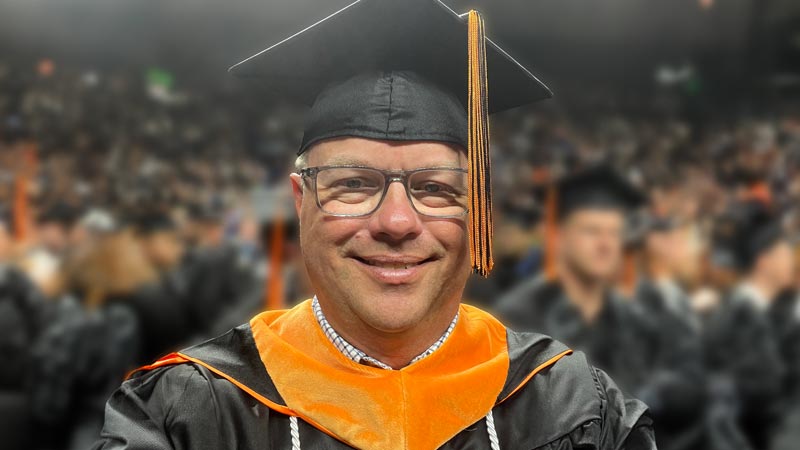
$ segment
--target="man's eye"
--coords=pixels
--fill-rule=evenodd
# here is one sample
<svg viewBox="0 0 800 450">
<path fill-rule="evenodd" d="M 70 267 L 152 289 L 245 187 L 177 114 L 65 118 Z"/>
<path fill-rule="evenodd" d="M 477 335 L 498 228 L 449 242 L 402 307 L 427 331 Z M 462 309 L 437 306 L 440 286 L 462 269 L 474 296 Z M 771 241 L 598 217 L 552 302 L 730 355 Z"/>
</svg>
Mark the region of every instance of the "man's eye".
<svg viewBox="0 0 800 450">
<path fill-rule="evenodd" d="M 428 182 L 426 183 L 422 183 L 413 188 L 412 191 L 417 193 L 424 194 L 442 194 L 453 193 L 454 191 L 452 187 L 440 183 L 432 182 Z"/>
<path fill-rule="evenodd" d="M 336 185 L 343 188 L 356 190 L 359 189 L 365 189 L 374 187 L 375 183 L 365 179 L 361 178 L 346 178 L 348 179 L 343 179 L 337 182 Z"/>
<path fill-rule="evenodd" d="M 424 190 L 429 193 L 437 193 L 443 190 L 443 188 L 441 185 L 433 183 L 429 183 L 425 185 L 424 186 Z"/>
</svg>

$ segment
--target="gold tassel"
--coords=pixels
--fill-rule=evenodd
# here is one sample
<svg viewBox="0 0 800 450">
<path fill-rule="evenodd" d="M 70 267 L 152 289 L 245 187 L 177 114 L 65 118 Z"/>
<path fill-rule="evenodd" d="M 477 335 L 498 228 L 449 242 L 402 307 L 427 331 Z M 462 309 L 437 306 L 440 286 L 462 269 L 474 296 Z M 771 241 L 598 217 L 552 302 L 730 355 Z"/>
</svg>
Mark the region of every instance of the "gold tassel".
<svg viewBox="0 0 800 450">
<path fill-rule="evenodd" d="M 469 84 L 468 107 L 468 150 L 470 187 L 469 194 L 470 208 L 469 212 L 470 226 L 470 250 L 472 270 L 486 278 L 493 268 L 492 247 L 493 233 L 490 154 L 489 149 L 488 90 L 484 20 L 476 10 L 470 10 L 468 17 L 468 76 Z"/>
</svg>

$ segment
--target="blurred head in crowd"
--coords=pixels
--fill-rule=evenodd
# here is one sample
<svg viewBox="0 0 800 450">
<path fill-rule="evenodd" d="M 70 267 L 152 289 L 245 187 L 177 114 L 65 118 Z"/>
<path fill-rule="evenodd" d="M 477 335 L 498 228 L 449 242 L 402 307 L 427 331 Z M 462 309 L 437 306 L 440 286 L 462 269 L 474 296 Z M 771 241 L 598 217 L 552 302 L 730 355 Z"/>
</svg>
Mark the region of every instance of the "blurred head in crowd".
<svg viewBox="0 0 800 450">
<path fill-rule="evenodd" d="M 192 246 L 209 247 L 215 247 L 219 245 L 223 242 L 224 235 L 223 212 L 221 207 L 213 206 L 202 204 L 193 204 L 188 208 L 186 220 L 179 232 L 185 240 Z"/>
<path fill-rule="evenodd" d="M 678 282 L 687 287 L 694 286 L 699 280 L 701 274 L 703 250 L 702 240 L 696 227 L 690 223 L 680 223 L 676 220 L 664 219 L 655 219 L 645 238 L 645 250 L 647 267 L 650 276 L 656 279 L 667 279 Z"/>
<path fill-rule="evenodd" d="M 628 212 L 643 202 L 642 195 L 614 170 L 605 166 L 598 166 L 575 174 L 561 181 L 557 187 L 559 198 L 558 206 L 559 222 L 559 259 L 563 270 L 586 281 L 597 282 L 610 282 L 614 280 L 622 263 Z"/>
<path fill-rule="evenodd" d="M 138 288 L 157 280 L 157 272 L 132 232 L 126 230 L 109 233 L 96 238 L 87 249 L 69 260 L 65 271 L 67 288 L 81 297 L 88 307 L 97 307 L 112 298 L 121 298 L 135 293 Z"/>
<path fill-rule="evenodd" d="M 137 218 L 134 228 L 145 256 L 153 267 L 160 271 L 170 270 L 178 264 L 183 256 L 184 247 L 175 224 L 168 214 L 161 212 L 148 212 Z"/>
<path fill-rule="evenodd" d="M 79 211 L 74 207 L 64 204 L 59 203 L 44 209 L 40 214 L 37 221 L 37 237 L 40 244 L 49 251 L 58 254 L 63 253 L 69 245 L 72 229 L 79 217 Z"/>
<path fill-rule="evenodd" d="M 772 288 L 776 294 L 792 286 L 795 273 L 795 257 L 794 252 L 789 242 L 781 238 L 768 247 L 759 252 L 754 261 L 750 273 L 750 277 L 752 281 L 756 281 Z"/>
<path fill-rule="evenodd" d="M 784 231 L 780 219 L 761 203 L 752 201 L 738 206 L 740 214 L 736 236 L 735 252 L 741 272 L 746 277 L 746 281 L 756 285 L 771 297 L 790 287 L 795 273 L 794 251 Z"/>
</svg>

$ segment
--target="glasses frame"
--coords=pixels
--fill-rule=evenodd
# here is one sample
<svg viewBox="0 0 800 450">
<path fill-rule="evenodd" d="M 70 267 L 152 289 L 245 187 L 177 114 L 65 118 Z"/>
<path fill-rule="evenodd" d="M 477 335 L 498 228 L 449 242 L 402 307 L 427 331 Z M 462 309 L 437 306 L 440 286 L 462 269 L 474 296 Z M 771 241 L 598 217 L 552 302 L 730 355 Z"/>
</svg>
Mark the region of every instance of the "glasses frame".
<svg viewBox="0 0 800 450">
<path fill-rule="evenodd" d="M 441 216 L 423 213 L 418 210 L 410 193 L 409 178 L 413 175 L 420 172 L 436 170 L 444 170 L 463 173 L 469 173 L 466 169 L 450 167 L 429 167 L 410 170 L 384 170 L 372 167 L 355 165 L 328 165 L 305 168 L 300 170 L 299 174 L 304 180 L 308 179 L 311 181 L 317 207 L 325 214 L 334 217 L 346 217 L 353 218 L 370 216 L 376 212 L 381 206 L 387 194 L 389 187 L 392 182 L 402 182 L 406 195 L 414 211 L 418 214 L 427 217 L 446 219 L 464 217 L 470 209 L 467 207 L 459 214 Z M 374 171 L 383 174 L 384 178 L 384 187 L 379 201 L 373 209 L 366 213 L 360 214 L 338 214 L 325 211 L 321 205 L 317 188 L 317 175 L 322 171 L 335 168 L 350 169 L 365 169 Z"/>
</svg>

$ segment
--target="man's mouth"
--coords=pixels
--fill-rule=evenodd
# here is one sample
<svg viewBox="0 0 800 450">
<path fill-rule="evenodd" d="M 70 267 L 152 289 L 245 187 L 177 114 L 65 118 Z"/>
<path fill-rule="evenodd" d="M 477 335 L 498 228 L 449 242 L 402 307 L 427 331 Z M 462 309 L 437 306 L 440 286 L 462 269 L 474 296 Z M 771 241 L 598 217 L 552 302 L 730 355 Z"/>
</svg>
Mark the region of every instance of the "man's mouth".
<svg viewBox="0 0 800 450">
<path fill-rule="evenodd" d="M 358 264 L 375 278 L 383 282 L 390 284 L 404 284 L 413 281 L 422 273 L 422 269 L 429 263 L 435 260 L 435 257 L 397 256 L 393 255 L 389 256 L 380 255 L 374 256 L 356 256 L 354 255 L 351 258 L 361 264 Z"/>
<path fill-rule="evenodd" d="M 353 258 L 364 264 L 375 267 L 387 269 L 407 269 L 418 266 L 433 260 L 433 258 L 385 258 L 355 257 Z"/>
</svg>

